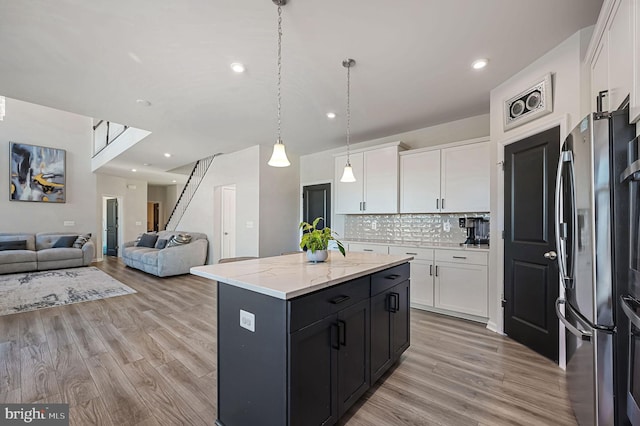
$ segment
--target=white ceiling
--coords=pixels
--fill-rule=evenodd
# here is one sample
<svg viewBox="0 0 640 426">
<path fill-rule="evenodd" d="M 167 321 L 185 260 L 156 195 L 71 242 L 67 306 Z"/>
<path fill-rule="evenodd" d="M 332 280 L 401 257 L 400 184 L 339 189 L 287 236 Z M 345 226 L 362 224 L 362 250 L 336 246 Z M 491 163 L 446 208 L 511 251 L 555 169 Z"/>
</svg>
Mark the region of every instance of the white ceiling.
<svg viewBox="0 0 640 426">
<path fill-rule="evenodd" d="M 0 95 L 150 130 L 153 134 L 110 163 L 106 169 L 113 174 L 132 176 L 128 169 L 135 167 L 146 176 L 145 172 L 169 170 L 218 152 L 230 152 L 257 144 L 272 145 L 276 136 L 276 7 L 271 0 L 117 0 L 107 1 L 89 0 L 0 0 Z M 352 70 L 352 141 L 358 142 L 489 112 L 489 91 L 577 31 L 595 23 L 603 0 L 291 0 L 283 9 L 283 139 L 289 152 L 299 155 L 337 147 L 345 142 L 346 71 L 341 64 L 343 58 L 352 57 L 358 62 Z M 481 71 L 471 70 L 470 63 L 480 57 L 490 58 L 489 66 Z M 231 72 L 229 64 L 236 61 L 246 64 L 247 71 L 240 75 Z M 334 110 L 339 116 L 331 122 L 324 114 Z M 150 100 L 152 107 L 137 105 L 136 99 Z M 168 159 L 163 156 L 164 151 L 174 154 Z"/>
</svg>

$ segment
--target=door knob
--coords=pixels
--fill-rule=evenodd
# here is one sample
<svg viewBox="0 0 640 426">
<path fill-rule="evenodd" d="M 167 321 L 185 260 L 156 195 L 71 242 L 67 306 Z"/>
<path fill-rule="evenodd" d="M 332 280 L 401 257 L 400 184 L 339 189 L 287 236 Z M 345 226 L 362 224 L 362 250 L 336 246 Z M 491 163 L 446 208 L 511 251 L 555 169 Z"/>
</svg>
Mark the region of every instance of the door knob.
<svg viewBox="0 0 640 426">
<path fill-rule="evenodd" d="M 550 251 L 545 253 L 544 252 L 544 257 L 547 259 L 551 260 L 555 260 L 557 257 L 557 253 L 554 251 Z"/>
</svg>

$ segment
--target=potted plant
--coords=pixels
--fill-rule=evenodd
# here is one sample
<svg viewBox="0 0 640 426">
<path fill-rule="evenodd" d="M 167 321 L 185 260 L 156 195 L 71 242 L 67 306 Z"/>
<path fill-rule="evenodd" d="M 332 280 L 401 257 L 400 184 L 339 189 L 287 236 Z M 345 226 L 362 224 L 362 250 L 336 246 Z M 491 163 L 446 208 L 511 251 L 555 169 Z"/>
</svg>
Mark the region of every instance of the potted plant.
<svg viewBox="0 0 640 426">
<path fill-rule="evenodd" d="M 321 220 L 324 221 L 324 218 L 318 217 L 310 224 L 304 221 L 299 224 L 299 229 L 302 229 L 303 233 L 300 243 L 300 248 L 307 251 L 307 257 L 309 261 L 316 262 L 322 262 L 326 260 L 328 256 L 328 252 L 327 252 L 329 241 L 333 240 L 336 241 L 340 253 L 345 257 L 345 250 L 343 244 L 332 235 L 338 235 L 328 227 L 324 227 L 323 229 L 317 229 L 317 225 Z"/>
</svg>

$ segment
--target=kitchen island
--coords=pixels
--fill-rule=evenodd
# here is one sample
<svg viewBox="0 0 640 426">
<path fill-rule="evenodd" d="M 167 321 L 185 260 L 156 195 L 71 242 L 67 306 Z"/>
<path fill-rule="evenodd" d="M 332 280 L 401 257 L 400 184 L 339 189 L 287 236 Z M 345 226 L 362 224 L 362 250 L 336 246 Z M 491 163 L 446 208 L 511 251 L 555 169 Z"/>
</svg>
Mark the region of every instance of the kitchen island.
<svg viewBox="0 0 640 426">
<path fill-rule="evenodd" d="M 327 262 L 315 264 L 308 262 L 304 253 L 191 268 L 190 273 L 217 281 L 218 379 L 218 426 L 262 425 L 291 426 L 333 425 L 396 361 L 409 346 L 409 256 L 349 253 L 344 258 L 337 252 L 330 252 Z"/>
</svg>

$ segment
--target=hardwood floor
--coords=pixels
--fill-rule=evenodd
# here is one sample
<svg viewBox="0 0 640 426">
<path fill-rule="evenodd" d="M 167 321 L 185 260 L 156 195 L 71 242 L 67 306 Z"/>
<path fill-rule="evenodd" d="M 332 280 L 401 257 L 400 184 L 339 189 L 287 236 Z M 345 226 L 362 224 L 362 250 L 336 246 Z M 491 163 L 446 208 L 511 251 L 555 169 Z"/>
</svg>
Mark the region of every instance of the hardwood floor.
<svg viewBox="0 0 640 426">
<path fill-rule="evenodd" d="M 95 265 L 139 292 L 136 294 L 0 317 L 0 402 L 69 402 L 71 425 L 213 425 L 216 417 L 216 295 L 214 283 L 191 275 L 161 279 L 126 267 L 119 260 L 109 259 Z M 454 425 L 576 425 L 566 393 L 564 374 L 556 365 L 508 338 L 493 333 L 478 324 L 412 309 L 411 326 L 411 346 L 403 356 L 400 363 L 363 397 L 343 418 L 340 425 Z"/>
</svg>

